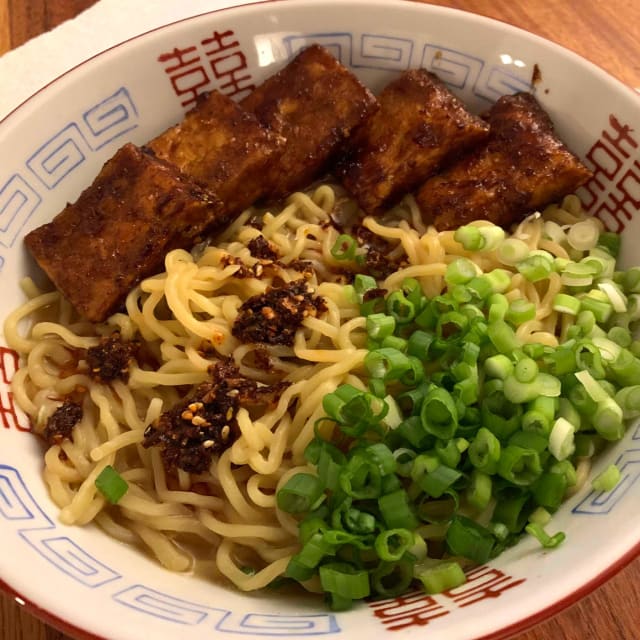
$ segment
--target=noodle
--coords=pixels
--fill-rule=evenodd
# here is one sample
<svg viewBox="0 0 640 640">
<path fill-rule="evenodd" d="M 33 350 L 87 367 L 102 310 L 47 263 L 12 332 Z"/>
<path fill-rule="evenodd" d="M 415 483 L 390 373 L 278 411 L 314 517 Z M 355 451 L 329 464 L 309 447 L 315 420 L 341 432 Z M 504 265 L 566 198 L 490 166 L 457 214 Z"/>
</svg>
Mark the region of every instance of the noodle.
<svg viewBox="0 0 640 640">
<path fill-rule="evenodd" d="M 257 212 L 247 210 L 219 236 L 217 246 L 197 247 L 192 253 L 176 249 L 166 256 L 164 272 L 142 282 L 127 296 L 126 311 L 97 326 L 81 323 L 58 293 L 41 293 L 29 280 L 22 286 L 30 299 L 7 318 L 4 329 L 7 342 L 23 356 L 23 365 L 12 380 L 16 402 L 29 415 L 38 434 L 64 398 L 73 393 L 82 398 L 83 416 L 70 439 L 50 447 L 44 456 L 44 477 L 63 522 L 81 524 L 93 521 L 118 540 L 147 548 L 165 568 L 185 572 L 207 566 L 215 547 L 215 571 L 243 590 L 261 589 L 283 573 L 292 555 L 298 551 L 298 522 L 277 508 L 276 491 L 297 472 L 315 473 L 302 455 L 317 429 L 330 438 L 332 426 L 323 421 L 322 398 L 346 382 L 365 389 L 362 377 L 366 345 L 365 321 L 344 285 L 346 281 L 332 252 L 338 234 L 330 218 L 340 199 L 334 187 L 324 184 L 309 193 L 294 193 L 281 211 L 263 213 L 256 229 Z M 168 473 L 158 450 L 143 448 L 145 428 L 186 394 L 188 388 L 207 380 L 212 362 L 231 356 L 242 375 L 264 383 L 289 381 L 276 406 L 255 419 L 244 408 L 236 415 L 240 435 L 202 474 Z M 388 258 L 401 258 L 404 266 L 385 278 L 380 286 L 394 290 L 406 277 L 418 278 L 427 297 L 442 292 L 447 265 L 458 256 L 471 257 L 481 269 L 505 268 L 492 253 L 473 255 L 453 239 L 453 233 L 425 227 L 413 198 L 407 197 L 387 218 L 363 220 L 364 228 L 393 245 Z M 242 344 L 231 332 L 243 301 L 266 291 L 275 281 L 292 282 L 300 278 L 299 260 L 311 264 L 309 282 L 326 302 L 326 312 L 305 319 L 292 347 L 264 345 L 271 369 L 256 365 L 262 352 L 254 344 Z M 555 274 L 546 285 L 528 282 L 511 267 L 511 283 L 505 294 L 509 300 L 524 298 L 536 303 L 536 318 L 519 326 L 517 335 L 524 340 L 556 345 L 569 327 L 552 309 L 552 302 L 561 285 Z M 132 366 L 127 381 L 103 385 L 92 378 L 81 353 L 117 329 L 125 340 L 138 339 L 144 343 L 145 360 Z M 567 254 L 563 246 L 544 237 L 542 216 L 532 216 L 520 224 L 514 234 L 530 245 L 564 258 Z M 261 235 L 277 249 L 279 260 L 268 275 L 238 278 L 241 268 L 256 269 L 259 262 L 249 251 L 249 243 Z M 110 505 L 96 489 L 95 480 L 107 465 L 115 466 L 130 488 L 117 505 Z M 555 207 L 548 214 L 563 225 L 581 214 L 571 199 L 570 211 Z M 441 535 L 441 526 L 424 527 L 435 538 Z M 25 320 L 33 322 L 25 333 Z"/>
</svg>

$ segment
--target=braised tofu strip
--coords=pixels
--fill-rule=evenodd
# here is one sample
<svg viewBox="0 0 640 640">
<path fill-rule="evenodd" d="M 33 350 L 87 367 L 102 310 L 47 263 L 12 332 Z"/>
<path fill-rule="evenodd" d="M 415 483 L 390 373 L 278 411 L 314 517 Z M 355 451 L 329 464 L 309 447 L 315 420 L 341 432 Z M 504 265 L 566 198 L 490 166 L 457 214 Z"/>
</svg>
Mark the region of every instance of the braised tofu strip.
<svg viewBox="0 0 640 640">
<path fill-rule="evenodd" d="M 422 69 L 407 71 L 385 88 L 379 97 L 380 109 L 363 124 L 347 142 L 345 151 L 338 163 L 336 173 L 349 192 L 353 195 L 364 212 L 372 215 L 380 213 L 434 174 L 444 163 L 464 150 L 471 148 L 487 138 L 489 130 L 487 123 L 468 112 L 462 104 L 435 75 Z"/>
<path fill-rule="evenodd" d="M 83 316 L 94 322 L 100 322 L 117 309 L 131 289 L 141 280 L 162 270 L 164 255 L 174 248 L 190 248 L 202 238 L 202 233 L 216 217 L 223 214 L 223 204 L 213 193 L 202 188 L 186 177 L 174 166 L 151 156 L 132 144 L 126 144 L 105 165 L 93 183 L 80 196 L 74 204 L 70 204 L 50 222 L 29 233 L 25 238 L 26 245 L 39 264 L 60 291 Z"/>
<path fill-rule="evenodd" d="M 261 197 L 269 186 L 264 177 L 270 167 L 276 166 L 283 149 L 284 139 L 261 125 L 254 115 L 240 108 L 236 102 L 214 90 L 207 95 L 201 96 L 196 106 L 188 112 L 182 122 L 172 127 L 150 142 L 148 146 L 156 156 L 174 164 L 182 171 L 215 192 L 224 204 L 224 218 L 228 220 L 244 210 Z"/>
<path fill-rule="evenodd" d="M 241 102 L 242 107 L 254 113 L 260 122 L 286 139 L 285 149 L 280 161 L 268 175 L 270 200 L 280 198 L 307 186 L 331 168 L 330 161 L 335 160 L 343 144 L 355 127 L 365 121 L 378 107 L 375 97 L 355 76 L 342 65 L 325 49 L 316 44 L 305 49 L 281 71 L 269 78 Z"/>
<path fill-rule="evenodd" d="M 417 192 L 416 199 L 426 221 L 439 229 L 451 229 L 478 219 L 488 220 L 506 228 L 533 211 L 574 191 L 591 177 L 591 173 L 569 149 L 555 135 L 552 122 L 533 95 L 525 92 L 514 95 L 501 97 L 488 113 L 490 135 L 487 143 L 453 164 L 438 175 L 426 181 Z"/>
</svg>

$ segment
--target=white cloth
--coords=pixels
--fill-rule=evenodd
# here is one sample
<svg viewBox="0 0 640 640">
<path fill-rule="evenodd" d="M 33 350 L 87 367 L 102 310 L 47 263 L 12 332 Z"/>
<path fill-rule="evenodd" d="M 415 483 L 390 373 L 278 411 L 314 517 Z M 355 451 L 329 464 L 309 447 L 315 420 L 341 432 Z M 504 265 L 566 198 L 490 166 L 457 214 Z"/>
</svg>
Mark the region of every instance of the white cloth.
<svg viewBox="0 0 640 640">
<path fill-rule="evenodd" d="M 247 3 L 253 0 L 101 0 L 75 18 L 7 53 L 0 57 L 0 120 L 35 92 L 69 69 L 98 53 L 127 39 L 176 20 L 218 9 Z"/>
</svg>

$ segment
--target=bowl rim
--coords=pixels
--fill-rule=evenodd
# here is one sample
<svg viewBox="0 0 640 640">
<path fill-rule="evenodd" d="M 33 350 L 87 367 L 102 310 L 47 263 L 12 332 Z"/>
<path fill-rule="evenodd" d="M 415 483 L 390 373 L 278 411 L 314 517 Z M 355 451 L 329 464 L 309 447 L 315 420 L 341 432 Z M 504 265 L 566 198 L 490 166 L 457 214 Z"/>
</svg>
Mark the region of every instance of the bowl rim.
<svg viewBox="0 0 640 640">
<path fill-rule="evenodd" d="M 606 568 L 579 587 L 564 596 L 559 600 L 523 618 L 472 640 L 505 640 L 534 627 L 549 619 L 573 605 L 603 585 L 640 556 L 640 540 Z M 499 25 L 515 34 L 524 35 L 536 43 L 570 58 L 575 63 L 586 67 L 602 81 L 616 86 L 618 90 L 625 92 L 640 105 L 640 93 L 590 60 L 559 43 L 501 19 L 487 16 L 462 9 L 431 4 L 424 0 L 393 0 L 404 5 L 413 5 L 417 10 L 443 15 L 456 14 L 469 17 L 490 26 Z M 200 12 L 156 26 L 117 42 L 80 61 L 44 84 L 0 118 L 0 129 L 17 113 L 26 108 L 54 85 L 81 68 L 91 64 L 106 54 L 152 34 L 191 21 L 224 12 L 235 11 L 251 11 L 261 6 L 284 5 L 293 0 L 254 0 L 241 4 Z M 26 611 L 45 623 L 78 640 L 109 640 L 109 638 L 79 627 L 24 596 L 10 585 L 4 578 L 0 577 L 0 592 L 21 606 Z M 299 4 L 344 6 L 345 0 L 294 0 Z M 352 4 L 374 5 L 389 7 L 389 0 L 346 0 Z"/>
</svg>

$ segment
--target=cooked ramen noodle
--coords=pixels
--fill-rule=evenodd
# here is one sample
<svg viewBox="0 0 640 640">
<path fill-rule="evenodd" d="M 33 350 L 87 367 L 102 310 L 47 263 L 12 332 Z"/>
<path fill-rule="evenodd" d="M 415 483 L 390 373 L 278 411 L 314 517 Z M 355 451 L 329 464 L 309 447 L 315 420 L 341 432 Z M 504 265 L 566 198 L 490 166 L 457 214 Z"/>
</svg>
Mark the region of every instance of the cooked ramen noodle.
<svg viewBox="0 0 640 640">
<path fill-rule="evenodd" d="M 44 456 L 44 477 L 64 523 L 82 525 L 94 522 L 119 541 L 146 548 L 168 569 L 225 578 L 242 590 L 261 589 L 283 574 L 292 556 L 299 550 L 299 520 L 277 508 L 276 493 L 296 472 L 315 473 L 303 454 L 316 432 L 330 440 L 334 426 L 323 418 L 322 398 L 345 382 L 363 390 L 368 386 L 363 365 L 367 350 L 366 320 L 353 296 L 344 267 L 333 250 L 341 233 L 333 222 L 336 212 L 352 206 L 337 186 L 323 184 L 307 193 L 294 193 L 280 211 L 247 210 L 213 243 L 191 251 L 175 250 L 166 255 L 164 272 L 145 280 L 127 295 L 126 311 L 112 315 L 104 324 L 94 325 L 79 318 L 58 292 L 41 292 L 30 279 L 22 284 L 29 301 L 11 314 L 4 327 L 7 343 L 21 354 L 24 362 L 11 383 L 17 404 L 29 415 L 36 432 L 42 433 L 50 417 L 67 397 L 76 397 L 83 410 L 71 437 L 50 445 Z M 454 232 L 426 228 L 411 196 L 386 215 L 361 222 L 369 237 L 388 244 L 388 264 L 401 266 L 382 277 L 378 286 L 392 292 L 408 277 L 417 279 L 429 299 L 443 292 L 447 265 L 460 256 L 471 258 L 484 273 L 494 268 L 508 269 L 511 280 L 505 294 L 509 301 L 524 299 L 536 304 L 535 318 L 519 325 L 517 334 L 521 341 L 557 345 L 570 325 L 553 307 L 552 301 L 561 288 L 560 276 L 554 273 L 540 282 L 530 282 L 514 268 L 499 262 L 494 251 L 470 252 L 454 239 Z M 179 468 L 168 470 L 158 447 L 144 447 L 145 429 L 185 396 L 189 389 L 208 380 L 213 362 L 231 358 L 241 376 L 267 386 L 284 382 L 276 402 L 257 417 L 241 407 L 237 414 L 238 437 L 202 472 L 191 473 Z M 231 331 L 243 302 L 274 287 L 301 279 L 301 272 L 324 305 L 320 312 L 305 317 L 291 344 L 260 345 L 241 342 Z M 131 366 L 127 377 L 107 383 L 96 381 L 84 359 L 86 351 L 117 331 L 124 341 L 140 341 L 142 355 Z M 566 249 L 543 233 L 545 220 L 569 225 L 583 217 L 577 197 L 567 197 L 562 208 L 556 206 L 526 219 L 510 233 L 530 247 L 567 259 Z M 107 466 L 113 466 L 129 486 L 117 504 L 110 504 L 96 487 L 96 479 Z M 251 254 L 250 243 L 262 236 L 278 254 L 270 264 Z M 305 587 L 318 591 L 318 581 L 310 580 Z"/>
</svg>

